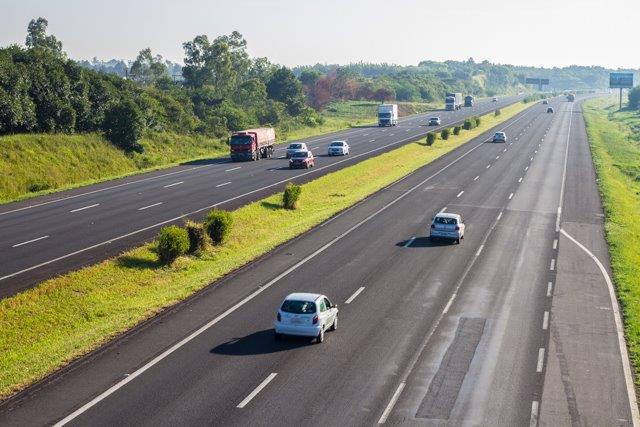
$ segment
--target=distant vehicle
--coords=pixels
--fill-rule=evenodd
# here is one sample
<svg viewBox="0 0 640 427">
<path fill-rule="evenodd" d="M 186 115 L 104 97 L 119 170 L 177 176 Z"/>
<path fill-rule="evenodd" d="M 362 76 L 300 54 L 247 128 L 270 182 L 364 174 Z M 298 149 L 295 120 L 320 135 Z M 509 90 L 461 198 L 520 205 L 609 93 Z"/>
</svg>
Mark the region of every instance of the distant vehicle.
<svg viewBox="0 0 640 427">
<path fill-rule="evenodd" d="M 554 113 L 554 109 L 552 107 L 548 107 L 546 111 L 548 113 Z"/>
<path fill-rule="evenodd" d="M 247 160 L 257 161 L 261 158 L 267 158 L 272 157 L 276 139 L 275 130 L 272 128 L 258 128 L 254 129 L 249 129 L 241 131 L 233 132 L 229 140 L 230 150 L 230 154 L 232 161 Z"/>
<path fill-rule="evenodd" d="M 575 95 L 571 93 L 566 96 L 567 97 L 567 101 L 572 102 L 575 100 Z"/>
<path fill-rule="evenodd" d="M 429 117 L 428 125 L 431 126 L 438 126 L 441 124 L 441 120 L 440 117 L 431 117 L 430 119 Z"/>
<path fill-rule="evenodd" d="M 492 142 L 501 143 L 506 143 L 506 134 L 503 132 L 496 132 L 493 137 Z"/>
<path fill-rule="evenodd" d="M 445 97 L 445 108 L 447 111 L 451 111 L 458 110 L 462 107 L 462 93 L 447 93 Z"/>
<path fill-rule="evenodd" d="M 284 335 L 303 336 L 314 337 L 317 343 L 322 343 L 324 340 L 324 334 L 326 330 L 336 331 L 338 324 L 338 309 L 337 305 L 331 303 L 329 299 L 324 295 L 309 293 L 292 293 L 285 298 L 277 312 L 276 319 L 274 322 L 274 334 L 276 341 Z"/>
<path fill-rule="evenodd" d="M 441 238 L 454 240 L 455 242 L 459 244 L 461 239 L 464 239 L 465 225 L 461 215 L 452 213 L 446 213 L 440 212 L 433 218 L 430 229 L 430 239 Z"/>
<path fill-rule="evenodd" d="M 542 102 L 542 104 L 547 105 L 548 104 L 548 100 L 546 99 L 545 98 Z"/>
<path fill-rule="evenodd" d="M 398 122 L 398 104 L 382 104 L 378 106 L 378 126 L 396 126 Z"/>
<path fill-rule="evenodd" d="M 470 95 L 469 95 L 464 98 L 464 106 L 467 107 L 473 107 L 474 103 L 474 97 Z"/>
<path fill-rule="evenodd" d="M 329 156 L 338 155 L 348 155 L 349 153 L 349 145 L 345 142 L 347 141 L 334 141 L 332 142 L 331 142 L 328 148 L 328 154 Z"/>
<path fill-rule="evenodd" d="M 498 98 L 497 97 L 493 97 L 492 100 L 492 102 L 497 102 L 498 100 Z"/>
<path fill-rule="evenodd" d="M 298 151 L 308 151 L 308 149 L 305 143 L 291 143 L 287 148 L 286 153 L 286 157 L 287 159 L 291 158 L 292 154 Z"/>
<path fill-rule="evenodd" d="M 315 163 L 315 159 L 313 155 L 310 151 L 295 151 L 291 156 L 289 160 L 289 165 L 290 169 L 299 168 L 303 168 L 307 169 L 311 167 L 314 167 Z"/>
</svg>

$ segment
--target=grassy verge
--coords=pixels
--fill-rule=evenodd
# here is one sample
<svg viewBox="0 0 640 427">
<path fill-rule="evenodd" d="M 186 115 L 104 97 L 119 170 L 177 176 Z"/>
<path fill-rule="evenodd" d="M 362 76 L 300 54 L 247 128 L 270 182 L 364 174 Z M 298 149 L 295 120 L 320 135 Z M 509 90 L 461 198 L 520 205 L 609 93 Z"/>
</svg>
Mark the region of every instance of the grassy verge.
<svg viewBox="0 0 640 427">
<path fill-rule="evenodd" d="M 0 301 L 0 398 L 6 397 L 102 344 L 162 310 L 180 301 L 224 275 L 297 236 L 384 187 L 470 140 L 483 132 L 527 108 L 522 102 L 503 109 L 500 116 L 494 117 L 493 113 L 484 116 L 481 126 L 444 141 L 439 140 L 429 147 L 421 140 L 317 179 L 304 185 L 299 209 L 293 211 L 281 209 L 281 193 L 246 206 L 232 212 L 236 226 L 224 246 L 207 252 L 199 257 L 181 257 L 171 268 L 157 265 L 153 244 L 144 245 L 114 258 L 69 274 L 49 280 L 28 291 Z"/>
<path fill-rule="evenodd" d="M 617 112 L 617 101 L 613 98 L 598 98 L 584 103 L 583 107 L 591 149 L 605 212 L 605 230 L 610 252 L 613 277 L 624 316 L 625 330 L 631 360 L 635 368 L 636 376 L 636 384 L 640 385 L 638 374 L 640 370 L 640 112 L 623 111 Z"/>
</svg>

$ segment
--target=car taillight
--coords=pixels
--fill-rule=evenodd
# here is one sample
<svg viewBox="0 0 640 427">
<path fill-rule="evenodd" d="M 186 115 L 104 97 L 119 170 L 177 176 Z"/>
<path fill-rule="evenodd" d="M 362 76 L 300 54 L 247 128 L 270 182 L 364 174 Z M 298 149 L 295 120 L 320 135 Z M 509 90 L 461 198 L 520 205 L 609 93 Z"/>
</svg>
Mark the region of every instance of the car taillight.
<svg viewBox="0 0 640 427">
<path fill-rule="evenodd" d="M 317 315 L 315 315 L 312 320 L 312 322 L 314 325 L 318 323 L 318 319 L 319 319 Z"/>
<path fill-rule="evenodd" d="M 433 224 L 431 224 L 431 228 L 434 229 L 435 227 L 435 225 Z"/>
<path fill-rule="evenodd" d="M 281 322 L 279 321 L 281 321 L 281 315 L 279 311 L 277 314 L 277 321 Z"/>
</svg>

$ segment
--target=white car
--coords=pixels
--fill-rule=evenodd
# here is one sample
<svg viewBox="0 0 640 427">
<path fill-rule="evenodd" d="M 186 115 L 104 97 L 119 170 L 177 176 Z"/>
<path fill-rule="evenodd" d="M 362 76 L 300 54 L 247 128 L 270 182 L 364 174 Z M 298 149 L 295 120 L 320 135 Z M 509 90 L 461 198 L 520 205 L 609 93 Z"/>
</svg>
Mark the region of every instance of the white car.
<svg viewBox="0 0 640 427">
<path fill-rule="evenodd" d="M 458 214 L 440 212 L 433 218 L 430 229 L 430 239 L 439 238 L 450 239 L 459 244 L 461 239 L 464 239 L 465 227 L 462 216 Z"/>
<path fill-rule="evenodd" d="M 301 151 L 308 151 L 308 149 L 305 143 L 292 143 L 287 147 L 286 152 L 286 157 L 287 159 L 291 158 L 291 157 L 294 152 Z"/>
<path fill-rule="evenodd" d="M 329 144 L 328 150 L 328 154 L 329 156 L 338 155 L 348 155 L 349 153 L 349 146 L 346 141 L 334 141 Z"/>
<path fill-rule="evenodd" d="M 497 102 L 498 101 L 497 97 L 493 97 L 492 100 L 492 102 Z"/>
<path fill-rule="evenodd" d="M 493 137 L 492 142 L 502 143 L 506 143 L 507 139 L 505 132 L 496 132 Z"/>
<path fill-rule="evenodd" d="M 324 342 L 324 335 L 326 330 L 336 330 L 338 323 L 338 309 L 337 305 L 332 304 L 328 298 L 324 295 L 311 293 L 292 293 L 285 298 L 277 312 L 277 316 L 274 322 L 275 336 L 275 340 L 280 339 L 282 335 L 286 335 L 314 337 L 317 343 Z"/>
<path fill-rule="evenodd" d="M 438 126 L 441 124 L 441 120 L 440 117 L 431 117 L 430 119 L 429 117 L 428 125 L 431 126 Z"/>
</svg>

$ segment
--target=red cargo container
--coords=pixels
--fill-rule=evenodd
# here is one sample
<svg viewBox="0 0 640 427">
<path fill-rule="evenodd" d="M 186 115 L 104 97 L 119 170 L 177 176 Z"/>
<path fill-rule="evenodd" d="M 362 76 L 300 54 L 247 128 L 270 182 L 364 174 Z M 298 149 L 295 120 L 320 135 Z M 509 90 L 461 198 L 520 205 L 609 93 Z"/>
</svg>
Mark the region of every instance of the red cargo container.
<svg viewBox="0 0 640 427">
<path fill-rule="evenodd" d="M 275 130 L 272 128 L 257 128 L 233 132 L 230 141 L 230 152 L 232 161 L 247 160 L 257 161 L 261 158 L 268 158 L 273 155 L 275 140 Z"/>
</svg>

